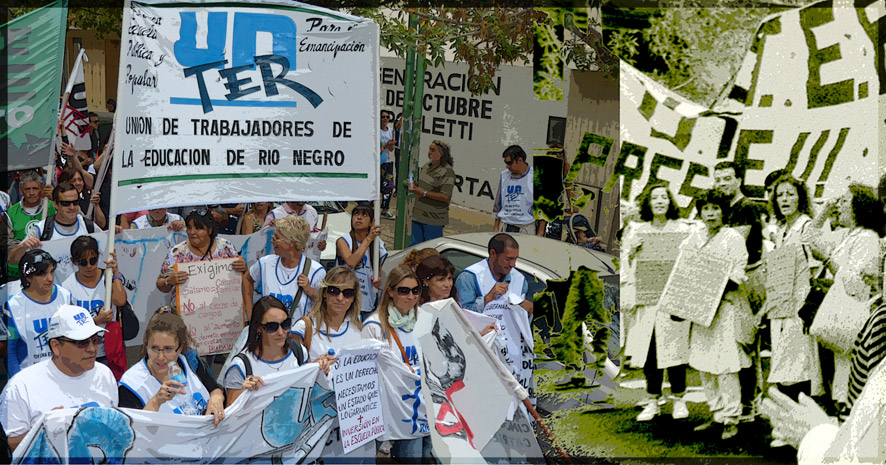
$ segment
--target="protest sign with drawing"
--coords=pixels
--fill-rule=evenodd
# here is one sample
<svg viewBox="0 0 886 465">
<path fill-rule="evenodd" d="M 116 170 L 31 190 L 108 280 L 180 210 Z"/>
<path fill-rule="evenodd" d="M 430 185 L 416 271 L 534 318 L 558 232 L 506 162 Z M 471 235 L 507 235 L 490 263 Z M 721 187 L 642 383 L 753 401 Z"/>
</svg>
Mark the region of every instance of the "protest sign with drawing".
<svg viewBox="0 0 886 465">
<path fill-rule="evenodd" d="M 329 375 L 333 381 L 338 410 L 342 445 L 346 454 L 384 434 L 385 430 L 380 395 L 378 369 L 376 361 L 379 355 L 379 349 L 347 348 L 341 350 L 336 354 L 337 360 Z"/>
<path fill-rule="evenodd" d="M 180 263 L 175 265 L 175 272 L 185 271 L 189 274 L 187 282 L 176 286 L 176 301 L 182 317 L 196 343 L 196 349 L 201 356 L 229 352 L 243 328 L 243 305 L 241 288 L 242 274 L 233 270 L 233 263 L 240 258 L 222 259 Z"/>
<path fill-rule="evenodd" d="M 327 241 L 329 233 L 328 228 L 325 228 L 320 231 L 311 233 L 304 253 L 309 258 L 319 263 L 321 258 L 321 252 L 319 248 L 319 243 Z"/>
<path fill-rule="evenodd" d="M 673 268 L 680 250 L 679 246 L 688 235 L 688 232 L 643 232 L 638 235 L 643 245 L 636 258 L 636 295 L 637 305 L 651 306 L 657 304 L 661 296 L 668 277 Z"/>
<path fill-rule="evenodd" d="M 688 320 L 706 327 L 712 323 L 720 304 L 732 267 L 731 262 L 716 255 L 684 247 L 680 252 L 658 304 L 658 310 L 671 315 Z"/>
</svg>

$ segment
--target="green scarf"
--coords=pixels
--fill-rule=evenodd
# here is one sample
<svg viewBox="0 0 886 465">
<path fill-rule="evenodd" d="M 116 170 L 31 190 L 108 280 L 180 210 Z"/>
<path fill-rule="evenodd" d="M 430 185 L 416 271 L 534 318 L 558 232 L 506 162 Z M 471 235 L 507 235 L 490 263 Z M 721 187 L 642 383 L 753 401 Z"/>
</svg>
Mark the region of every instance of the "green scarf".
<svg viewBox="0 0 886 465">
<path fill-rule="evenodd" d="M 404 316 L 400 312 L 393 304 L 389 304 L 388 309 L 388 322 L 392 328 L 400 328 L 405 331 L 408 332 L 412 331 L 416 322 L 415 313 L 415 309 L 411 308 L 408 314 Z"/>
</svg>

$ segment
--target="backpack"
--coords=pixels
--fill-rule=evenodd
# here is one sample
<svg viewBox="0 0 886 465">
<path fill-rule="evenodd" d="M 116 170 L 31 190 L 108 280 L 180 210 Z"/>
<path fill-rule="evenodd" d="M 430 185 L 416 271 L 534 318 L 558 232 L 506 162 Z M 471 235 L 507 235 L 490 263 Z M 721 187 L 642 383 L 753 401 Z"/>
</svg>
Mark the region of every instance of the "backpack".
<svg viewBox="0 0 886 465">
<path fill-rule="evenodd" d="M 288 340 L 289 347 L 291 351 L 295 356 L 299 366 L 302 366 L 306 361 L 305 353 L 302 349 L 302 345 L 292 340 Z M 248 377 L 253 374 L 250 359 L 242 352 L 236 355 L 244 364 L 245 370 L 245 376 Z"/>
<path fill-rule="evenodd" d="M 52 236 L 54 228 L 55 220 L 55 215 L 51 215 L 46 218 L 43 230 L 39 239 L 42 241 L 48 241 Z M 93 221 L 85 217 L 83 218 L 88 234 L 95 232 L 95 226 Z"/>
</svg>

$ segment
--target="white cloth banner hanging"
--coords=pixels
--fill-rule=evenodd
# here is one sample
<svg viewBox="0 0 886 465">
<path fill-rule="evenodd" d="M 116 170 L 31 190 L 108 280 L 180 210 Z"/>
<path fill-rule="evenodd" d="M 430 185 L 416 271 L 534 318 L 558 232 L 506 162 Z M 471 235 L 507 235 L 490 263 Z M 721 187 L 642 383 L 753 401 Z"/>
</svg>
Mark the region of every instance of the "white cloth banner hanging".
<svg viewBox="0 0 886 465">
<path fill-rule="evenodd" d="M 197 198 L 206 203 L 236 203 L 266 201 L 372 200 L 379 195 L 379 27 L 370 20 L 304 4 L 233 2 L 208 7 L 161 1 L 125 2 L 122 43 L 128 48 L 121 55 L 116 124 L 118 129 L 113 175 L 117 187 L 111 211 L 117 213 L 190 204 Z"/>
<path fill-rule="evenodd" d="M 119 408 L 89 408 L 54 410 L 44 415 L 25 437 L 15 452 L 13 460 L 34 463 L 147 463 L 170 462 L 195 463 L 241 463 L 251 461 L 282 463 L 308 463 L 318 457 L 336 417 L 334 393 L 316 363 L 286 372 L 277 373 L 262 378 L 267 384 L 257 391 L 245 391 L 226 412 L 226 418 L 214 428 L 212 416 L 186 416 Z"/>
<path fill-rule="evenodd" d="M 150 228 L 139 230 L 126 230 L 115 236 L 115 248 L 118 261 L 118 269 L 125 278 L 124 285 L 127 291 L 129 301 L 140 322 L 139 334 L 133 339 L 126 341 L 127 345 L 141 345 L 143 338 L 143 329 L 147 320 L 157 308 L 170 303 L 169 294 L 162 293 L 156 287 L 156 280 L 160 272 L 161 266 L 171 248 L 187 238 L 182 232 L 174 232 L 166 228 Z M 241 254 L 250 266 L 270 249 L 270 239 L 274 231 L 272 227 L 249 235 L 222 235 L 218 236 L 230 241 Z M 77 269 L 71 262 L 70 247 L 75 238 L 44 241 L 41 248 L 51 254 L 58 263 L 55 273 L 56 283 L 60 284 Z M 107 232 L 97 232 L 90 235 L 98 241 L 103 261 L 108 237 Z"/>
</svg>

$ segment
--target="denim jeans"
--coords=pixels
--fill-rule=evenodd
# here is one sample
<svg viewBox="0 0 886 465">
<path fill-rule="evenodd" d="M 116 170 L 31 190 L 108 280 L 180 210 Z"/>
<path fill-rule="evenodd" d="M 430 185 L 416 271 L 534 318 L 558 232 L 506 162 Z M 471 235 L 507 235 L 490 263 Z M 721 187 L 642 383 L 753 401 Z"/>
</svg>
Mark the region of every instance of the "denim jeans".
<svg viewBox="0 0 886 465">
<path fill-rule="evenodd" d="M 412 221 L 412 231 L 411 240 L 409 245 L 412 246 L 436 238 L 443 237 L 443 226 L 435 226 L 422 223 L 416 221 Z"/>
<path fill-rule="evenodd" d="M 400 463 L 421 463 L 423 458 L 431 457 L 432 446 L 430 436 L 425 437 L 408 440 L 394 440 L 390 441 L 392 446 L 391 449 L 391 455 L 394 460 Z"/>
</svg>

